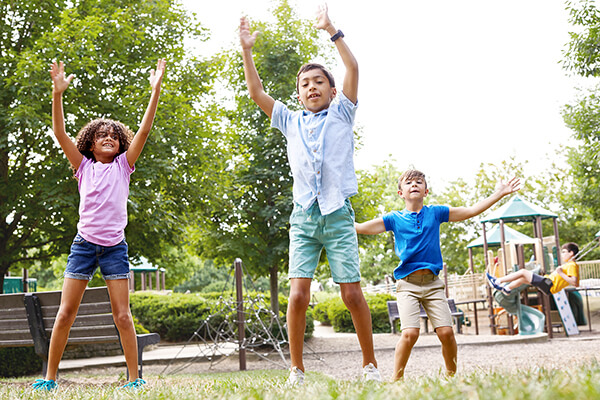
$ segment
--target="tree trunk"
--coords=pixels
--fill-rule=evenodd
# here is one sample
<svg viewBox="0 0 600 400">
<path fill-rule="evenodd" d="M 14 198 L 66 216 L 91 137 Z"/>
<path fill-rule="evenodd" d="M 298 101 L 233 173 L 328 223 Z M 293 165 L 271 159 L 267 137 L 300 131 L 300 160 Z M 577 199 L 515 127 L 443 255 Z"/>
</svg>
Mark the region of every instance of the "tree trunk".
<svg viewBox="0 0 600 400">
<path fill-rule="evenodd" d="M 271 308 L 275 316 L 279 316 L 279 312 L 278 289 L 278 266 L 276 265 L 270 268 L 270 284 L 271 304 Z"/>
</svg>

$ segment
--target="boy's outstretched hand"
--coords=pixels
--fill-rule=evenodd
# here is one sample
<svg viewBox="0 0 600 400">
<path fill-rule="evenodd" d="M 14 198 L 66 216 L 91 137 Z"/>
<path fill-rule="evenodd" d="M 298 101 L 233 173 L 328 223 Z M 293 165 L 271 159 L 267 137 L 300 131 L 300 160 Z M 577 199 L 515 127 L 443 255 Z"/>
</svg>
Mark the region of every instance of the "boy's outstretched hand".
<svg viewBox="0 0 600 400">
<path fill-rule="evenodd" d="M 151 86 L 153 90 L 160 88 L 163 76 L 164 76 L 166 64 L 166 60 L 164 59 L 159 59 L 157 62 L 156 70 L 151 70 L 150 73 L 149 81 Z"/>
<path fill-rule="evenodd" d="M 70 83 L 74 76 L 73 74 L 72 74 L 65 78 L 64 69 L 64 65 L 62 61 L 58 64 L 55 60 L 51 66 L 50 74 L 53 82 L 53 92 L 58 94 L 62 94 L 68 87 Z"/>
<path fill-rule="evenodd" d="M 496 186 L 496 191 L 500 193 L 503 196 L 505 196 L 515 192 L 521 189 L 521 183 L 520 178 L 514 177 L 507 182 L 500 181 Z"/>
<path fill-rule="evenodd" d="M 317 20 L 314 26 L 316 29 L 320 29 L 327 30 L 331 25 L 332 27 L 332 23 L 328 16 L 328 8 L 326 4 L 319 6 L 316 18 Z"/>
<path fill-rule="evenodd" d="M 240 20 L 240 29 L 239 27 L 240 42 L 243 49 L 251 49 L 254 45 L 257 37 L 259 33 L 258 31 L 251 33 L 250 31 L 248 19 L 243 16 Z"/>
</svg>

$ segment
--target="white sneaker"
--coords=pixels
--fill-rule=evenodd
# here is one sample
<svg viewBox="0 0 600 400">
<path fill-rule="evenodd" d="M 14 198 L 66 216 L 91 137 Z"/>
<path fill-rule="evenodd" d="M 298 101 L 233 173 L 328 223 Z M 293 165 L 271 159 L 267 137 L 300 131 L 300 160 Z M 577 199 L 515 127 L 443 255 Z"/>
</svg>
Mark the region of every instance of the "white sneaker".
<svg viewBox="0 0 600 400">
<path fill-rule="evenodd" d="M 363 368 L 363 375 L 362 380 L 365 382 L 369 381 L 382 382 L 382 378 L 379 371 L 378 370 L 371 362 Z"/>
<path fill-rule="evenodd" d="M 295 366 L 291 368 L 291 369 L 289 377 L 287 381 L 287 386 L 289 387 L 293 387 L 302 386 L 304 383 L 304 372 L 296 367 L 297 366 Z"/>
</svg>

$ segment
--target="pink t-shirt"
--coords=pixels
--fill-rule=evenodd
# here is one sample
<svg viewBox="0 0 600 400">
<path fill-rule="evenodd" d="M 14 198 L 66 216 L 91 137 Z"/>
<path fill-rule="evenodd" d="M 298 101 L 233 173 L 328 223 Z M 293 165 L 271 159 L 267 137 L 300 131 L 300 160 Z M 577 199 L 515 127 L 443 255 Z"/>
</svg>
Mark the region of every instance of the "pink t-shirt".
<svg viewBox="0 0 600 400">
<path fill-rule="evenodd" d="M 127 201 L 129 193 L 130 176 L 135 168 L 130 167 L 125 152 L 116 157 L 111 163 L 103 164 L 84 157 L 75 175 L 78 180 L 78 185 L 80 197 L 78 232 L 86 240 L 92 243 L 103 246 L 113 246 L 121 242 L 124 237 L 124 229 L 127 224 Z"/>
</svg>

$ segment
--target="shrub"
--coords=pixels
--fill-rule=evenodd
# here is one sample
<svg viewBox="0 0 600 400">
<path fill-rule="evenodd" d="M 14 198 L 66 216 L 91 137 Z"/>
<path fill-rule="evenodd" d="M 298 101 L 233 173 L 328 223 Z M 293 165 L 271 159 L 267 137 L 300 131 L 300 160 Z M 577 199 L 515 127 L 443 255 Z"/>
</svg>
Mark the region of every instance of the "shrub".
<svg viewBox="0 0 600 400">
<path fill-rule="evenodd" d="M 151 293 L 133 293 L 130 298 L 132 314 L 138 319 L 141 324 L 151 332 L 159 333 L 162 339 L 169 341 L 187 341 L 200 327 L 203 321 L 207 320 L 211 327 L 216 328 L 223 323 L 226 318 L 233 320 L 237 317 L 234 309 L 224 314 L 221 302 L 222 298 L 230 299 L 226 293 L 181 294 L 177 293 L 168 296 Z M 279 296 L 280 308 L 280 320 L 283 328 L 285 322 L 285 313 L 287 309 L 287 298 Z M 308 338 L 312 336 L 314 329 L 314 322 L 311 312 L 307 312 L 307 326 L 305 337 Z M 208 329 L 203 329 L 197 333 L 204 338 L 209 338 Z M 267 306 L 270 304 L 270 295 L 261 293 Z M 271 318 L 270 314 L 263 313 L 260 318 L 265 322 Z M 273 326 L 273 336 L 279 336 L 278 326 Z M 260 322 L 252 319 L 248 323 L 256 323 L 262 326 Z M 284 328 L 283 334 L 287 337 L 287 333 Z M 233 296 L 233 292 L 228 294 Z M 254 296 L 258 294 L 248 294 Z"/>
<path fill-rule="evenodd" d="M 348 310 L 340 297 L 336 296 L 328 299 L 317 304 L 314 309 L 314 315 L 317 320 L 326 325 L 331 324 L 336 332 L 355 332 L 350 312 Z M 371 313 L 373 333 L 384 333 L 391 331 L 387 310 L 387 301 L 396 299 L 393 295 L 387 294 L 367 294 L 365 297 Z"/>
<path fill-rule="evenodd" d="M 0 369 L 0 377 L 13 377 L 27 375 L 35 373 L 40 373 L 42 369 L 42 360 L 35 352 L 34 347 L 19 347 L 15 348 L 0 348 Z"/>
</svg>

